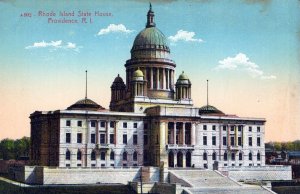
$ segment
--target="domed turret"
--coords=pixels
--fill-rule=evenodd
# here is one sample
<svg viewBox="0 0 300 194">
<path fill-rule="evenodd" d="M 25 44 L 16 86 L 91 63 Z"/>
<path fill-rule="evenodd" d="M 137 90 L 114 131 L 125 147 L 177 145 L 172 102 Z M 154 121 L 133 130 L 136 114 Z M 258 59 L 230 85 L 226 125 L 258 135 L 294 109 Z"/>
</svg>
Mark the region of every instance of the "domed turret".
<svg viewBox="0 0 300 194">
<path fill-rule="evenodd" d="M 117 101 L 118 101 L 125 98 L 126 89 L 126 85 L 124 84 L 123 80 L 119 75 L 118 73 L 118 75 L 114 80 L 111 87 L 111 103 Z"/>
<path fill-rule="evenodd" d="M 190 100 L 191 98 L 191 83 L 187 75 L 183 72 L 182 73 L 179 77 L 176 83 L 176 99 L 179 100 L 184 100 L 182 99 Z"/>
<path fill-rule="evenodd" d="M 134 70 L 132 81 L 132 91 L 131 93 L 132 97 L 139 96 L 144 96 L 144 82 L 145 84 L 143 72 L 138 68 L 135 72 Z"/>
<path fill-rule="evenodd" d="M 143 78 L 144 76 L 143 72 L 139 69 L 137 69 L 133 74 L 133 78 Z"/>
</svg>

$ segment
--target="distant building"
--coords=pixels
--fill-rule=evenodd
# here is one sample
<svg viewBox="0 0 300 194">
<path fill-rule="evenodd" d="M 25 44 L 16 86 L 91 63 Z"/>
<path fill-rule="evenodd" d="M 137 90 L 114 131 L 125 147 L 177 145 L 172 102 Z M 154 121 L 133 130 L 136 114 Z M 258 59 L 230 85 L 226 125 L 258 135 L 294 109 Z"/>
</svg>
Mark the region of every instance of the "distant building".
<svg viewBox="0 0 300 194">
<path fill-rule="evenodd" d="M 49 111 L 36 111 L 30 115 L 31 123 L 31 151 L 30 158 L 32 163 L 36 165 L 67 167 L 96 167 L 119 166 L 145 166 L 188 167 L 206 168 L 213 169 L 215 165 L 220 167 L 233 166 L 265 166 L 264 127 L 265 119 L 259 118 L 241 117 L 226 114 L 214 107 L 208 104 L 200 108 L 194 107 L 191 97 L 191 90 L 192 82 L 183 71 L 175 81 L 175 75 L 176 63 L 170 58 L 170 50 L 166 38 L 162 32 L 156 28 L 154 21 L 154 13 L 150 7 L 147 16 L 146 28 L 141 31 L 136 37 L 131 50 L 131 58 L 125 62 L 126 76 L 125 81 L 118 75 L 114 80 L 111 86 L 111 95 L 110 110 L 105 109 L 93 101 L 87 98 L 80 100 L 65 110 Z"/>
</svg>

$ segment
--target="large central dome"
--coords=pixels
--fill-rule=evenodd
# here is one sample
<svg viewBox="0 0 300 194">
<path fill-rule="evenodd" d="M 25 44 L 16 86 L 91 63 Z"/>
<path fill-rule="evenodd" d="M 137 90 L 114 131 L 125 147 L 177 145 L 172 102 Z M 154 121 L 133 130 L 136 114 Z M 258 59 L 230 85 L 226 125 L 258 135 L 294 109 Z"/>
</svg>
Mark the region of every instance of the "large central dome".
<svg viewBox="0 0 300 194">
<path fill-rule="evenodd" d="M 132 49 L 135 50 L 135 49 L 148 48 L 164 49 L 169 50 L 168 44 L 167 40 L 165 36 L 160 30 L 155 27 L 147 27 L 139 33 L 136 37 L 134 41 Z"/>
</svg>

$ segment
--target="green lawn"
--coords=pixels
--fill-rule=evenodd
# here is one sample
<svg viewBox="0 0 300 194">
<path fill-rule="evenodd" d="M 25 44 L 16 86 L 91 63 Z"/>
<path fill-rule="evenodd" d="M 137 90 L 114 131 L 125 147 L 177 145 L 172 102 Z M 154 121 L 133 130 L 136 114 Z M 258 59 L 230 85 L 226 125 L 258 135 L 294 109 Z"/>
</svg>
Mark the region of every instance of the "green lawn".
<svg viewBox="0 0 300 194">
<path fill-rule="evenodd" d="M 58 186 L 45 186 L 25 187 L 21 187 L 11 184 L 5 182 L 0 180 L 0 193 L 3 194 L 133 194 L 135 193 L 131 191 L 128 186 L 124 185 L 89 185 L 91 186 L 85 185 L 78 185 L 72 186 L 68 185 Z"/>
</svg>

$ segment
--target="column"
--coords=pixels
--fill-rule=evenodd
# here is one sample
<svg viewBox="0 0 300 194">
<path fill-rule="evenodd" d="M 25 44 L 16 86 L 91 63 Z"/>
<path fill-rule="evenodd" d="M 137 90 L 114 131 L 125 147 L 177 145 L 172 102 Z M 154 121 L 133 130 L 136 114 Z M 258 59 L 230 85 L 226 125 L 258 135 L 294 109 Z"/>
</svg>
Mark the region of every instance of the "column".
<svg viewBox="0 0 300 194">
<path fill-rule="evenodd" d="M 95 123 L 96 127 L 96 136 L 95 134 L 96 138 L 95 136 L 96 140 L 96 145 L 99 144 L 99 130 L 98 121 L 94 121 L 97 123 Z M 88 124 L 89 126 L 89 123 Z"/>
<path fill-rule="evenodd" d="M 150 73 L 150 88 L 153 89 L 153 69 L 151 66 L 150 70 L 151 68 Z"/>
<path fill-rule="evenodd" d="M 109 148 L 106 152 L 105 161 L 106 162 L 105 166 L 108 167 L 110 166 L 110 155 L 111 151 Z"/>
<path fill-rule="evenodd" d="M 160 85 L 159 74 L 159 68 L 157 68 L 157 81 L 156 79 L 157 83 L 156 82 L 157 85 L 157 89 L 160 89 Z"/>
<path fill-rule="evenodd" d="M 169 79 L 169 69 L 166 69 L 166 75 L 167 73 L 166 82 L 166 89 L 169 89 L 169 84 L 170 86 Z"/>
<path fill-rule="evenodd" d="M 183 122 L 182 127 L 182 144 L 185 145 L 185 122 Z"/>
<path fill-rule="evenodd" d="M 232 126 L 228 125 L 227 126 L 227 146 L 230 146 L 231 144 L 230 131 L 231 130 L 230 127 Z"/>
<path fill-rule="evenodd" d="M 176 143 L 176 122 L 174 122 L 174 127 L 173 125 L 174 129 L 174 133 L 173 131 L 174 139 L 174 146 Z"/>
<path fill-rule="evenodd" d="M 106 144 L 109 144 L 109 137 L 110 139 L 109 134 L 109 130 L 108 125 L 109 127 L 109 121 L 107 121 L 105 122 L 106 126 Z"/>
<path fill-rule="evenodd" d="M 163 83 L 163 88 L 165 91 L 166 87 L 166 78 L 165 71 L 167 71 L 163 68 L 162 67 L 163 75 L 163 81 L 162 79 Z"/>
<path fill-rule="evenodd" d="M 174 70 L 171 70 L 171 80 L 170 84 L 171 82 L 171 87 L 169 88 L 174 89 L 173 87 L 174 85 Z"/>
<path fill-rule="evenodd" d="M 174 152 L 174 167 L 177 167 L 177 152 Z"/>
<path fill-rule="evenodd" d="M 184 169 L 186 166 L 186 153 L 182 153 L 183 157 L 182 166 Z"/>
<path fill-rule="evenodd" d="M 234 133 L 235 139 L 235 144 L 233 145 L 238 146 L 238 127 L 236 126 L 234 127 L 234 131 L 235 135 Z"/>
<path fill-rule="evenodd" d="M 114 126 L 114 143 L 116 146 L 118 141 L 117 140 L 118 135 L 117 130 L 118 121 L 115 121 Z"/>
<path fill-rule="evenodd" d="M 191 144 L 194 145 L 195 145 L 195 141 L 196 143 L 195 139 L 196 137 L 195 133 L 196 129 L 195 131 L 196 127 L 195 123 L 192 123 L 191 132 Z"/>
</svg>

